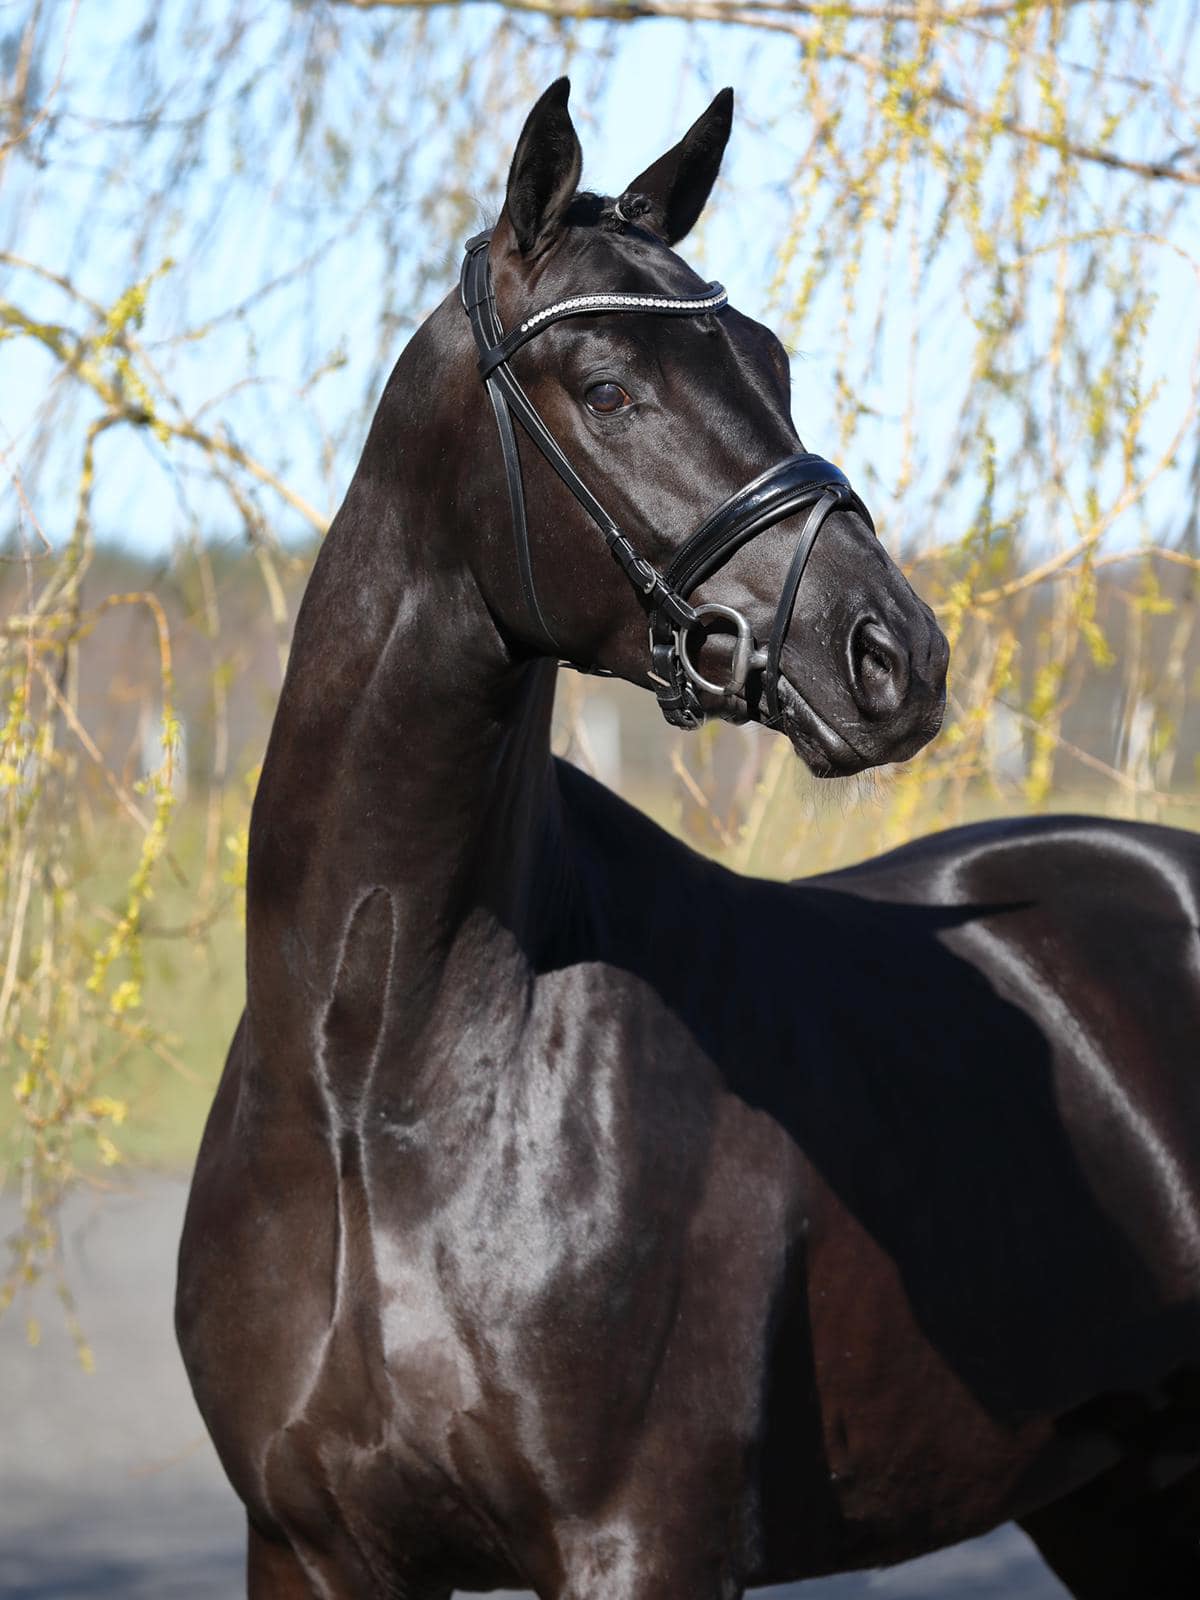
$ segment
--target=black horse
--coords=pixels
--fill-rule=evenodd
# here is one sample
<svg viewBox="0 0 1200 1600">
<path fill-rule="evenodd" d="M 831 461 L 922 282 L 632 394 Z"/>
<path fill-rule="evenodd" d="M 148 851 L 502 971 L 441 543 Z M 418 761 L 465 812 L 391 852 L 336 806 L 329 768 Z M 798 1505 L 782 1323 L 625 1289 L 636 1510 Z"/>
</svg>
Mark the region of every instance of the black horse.
<svg viewBox="0 0 1200 1600">
<path fill-rule="evenodd" d="M 1149 1600 L 1200 1595 L 1200 840 L 1166 829 L 1069 817 L 955 830 L 850 870 L 788 886 L 739 878 L 700 858 L 548 750 L 557 654 L 655 689 L 672 721 L 756 716 L 779 728 L 816 772 L 832 775 L 912 754 L 941 720 L 946 644 L 835 468 L 797 453 L 783 349 L 671 252 L 704 206 L 730 129 L 728 92 L 616 201 L 578 192 L 579 148 L 559 82 L 535 106 L 518 145 L 497 229 L 472 243 L 462 297 L 447 297 L 400 357 L 306 594 L 251 823 L 247 997 L 199 1158 L 179 1264 L 178 1331 L 196 1397 L 249 1520 L 249 1593 L 257 1600 L 439 1599 L 454 1589 L 529 1586 L 544 1600 L 727 1600 L 753 1585 L 896 1561 L 1017 1519 L 1076 1597 Z M 677 560 L 699 521 L 714 568 Z"/>
</svg>

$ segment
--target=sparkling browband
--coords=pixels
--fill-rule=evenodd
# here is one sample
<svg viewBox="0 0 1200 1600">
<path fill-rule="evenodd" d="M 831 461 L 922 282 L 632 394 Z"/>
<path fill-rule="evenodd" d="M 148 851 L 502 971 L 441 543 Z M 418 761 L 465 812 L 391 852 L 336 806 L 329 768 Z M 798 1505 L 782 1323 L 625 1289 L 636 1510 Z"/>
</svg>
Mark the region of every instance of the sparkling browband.
<svg viewBox="0 0 1200 1600">
<path fill-rule="evenodd" d="M 593 311 L 644 309 L 691 315 L 723 309 L 727 302 L 727 294 L 721 286 L 714 282 L 709 285 L 710 292 L 707 296 L 684 299 L 679 298 L 625 294 L 595 294 L 574 296 L 550 306 L 536 313 L 519 325 L 521 333 L 526 333 L 544 320 L 574 313 Z"/>
<path fill-rule="evenodd" d="M 646 312 L 671 315 L 692 316 L 718 312 L 727 306 L 727 296 L 723 286 L 715 281 L 707 284 L 707 292 L 701 296 L 677 297 L 616 292 L 606 292 L 572 296 L 534 313 L 488 347 L 482 347 L 478 366 L 481 376 L 487 378 L 525 343 L 544 328 L 565 317 L 608 312 Z"/>
</svg>

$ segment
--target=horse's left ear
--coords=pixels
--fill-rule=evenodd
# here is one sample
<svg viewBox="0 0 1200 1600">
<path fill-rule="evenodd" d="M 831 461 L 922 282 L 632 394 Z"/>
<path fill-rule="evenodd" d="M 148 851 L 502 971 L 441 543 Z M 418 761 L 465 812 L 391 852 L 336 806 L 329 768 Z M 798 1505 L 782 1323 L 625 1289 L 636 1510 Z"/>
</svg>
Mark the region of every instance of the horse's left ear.
<svg viewBox="0 0 1200 1600">
<path fill-rule="evenodd" d="M 732 88 L 724 88 L 678 143 L 628 185 L 626 193 L 645 195 L 652 202 L 653 218 L 669 245 L 673 245 L 688 233 L 701 213 L 717 177 L 732 125 L 734 96 Z"/>
</svg>

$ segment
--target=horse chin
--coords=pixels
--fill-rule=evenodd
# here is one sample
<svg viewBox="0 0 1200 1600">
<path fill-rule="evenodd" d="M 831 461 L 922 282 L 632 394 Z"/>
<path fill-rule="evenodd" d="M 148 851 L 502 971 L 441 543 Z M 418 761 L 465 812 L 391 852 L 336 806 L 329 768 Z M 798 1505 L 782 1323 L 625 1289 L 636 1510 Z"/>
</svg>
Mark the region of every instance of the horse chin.
<svg viewBox="0 0 1200 1600">
<path fill-rule="evenodd" d="M 786 736 L 797 754 L 817 778 L 848 777 L 873 767 L 907 761 L 932 740 L 940 728 L 944 713 L 944 695 L 932 706 L 922 721 L 868 754 L 855 747 L 782 675 L 779 681 L 781 718 L 774 726 Z"/>
<path fill-rule="evenodd" d="M 778 728 L 788 739 L 793 749 L 814 776 L 822 780 L 852 776 L 876 764 L 853 748 L 843 736 L 781 675 L 779 682 L 779 698 L 782 714 Z"/>
<path fill-rule="evenodd" d="M 757 696 L 751 704 L 741 696 L 708 706 L 709 713 L 736 725 L 757 721 L 763 726 L 786 737 L 797 755 L 816 778 L 831 779 L 852 776 L 878 763 L 862 755 L 781 675 L 779 681 L 780 718 L 775 722 L 765 715 L 765 708 Z"/>
</svg>

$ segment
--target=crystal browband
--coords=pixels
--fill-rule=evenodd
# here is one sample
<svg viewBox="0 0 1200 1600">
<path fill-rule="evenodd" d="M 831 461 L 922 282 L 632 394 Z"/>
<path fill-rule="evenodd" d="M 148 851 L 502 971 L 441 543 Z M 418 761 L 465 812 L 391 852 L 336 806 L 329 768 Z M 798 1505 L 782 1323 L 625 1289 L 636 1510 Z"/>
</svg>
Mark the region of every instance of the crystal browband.
<svg viewBox="0 0 1200 1600">
<path fill-rule="evenodd" d="M 708 283 L 706 295 L 679 297 L 612 292 L 572 296 L 533 313 L 488 350 L 480 352 L 479 373 L 486 378 L 528 340 L 547 326 L 565 317 L 610 312 L 639 312 L 683 316 L 695 316 L 722 311 L 728 304 L 726 290 L 716 281 Z"/>
<path fill-rule="evenodd" d="M 643 309 L 678 314 L 693 315 L 723 309 L 727 302 L 727 295 L 723 288 L 714 282 L 709 285 L 710 293 L 706 296 L 687 299 L 617 293 L 574 296 L 543 309 L 519 325 L 521 333 L 525 333 L 547 319 L 568 315 L 613 310 Z"/>
</svg>

